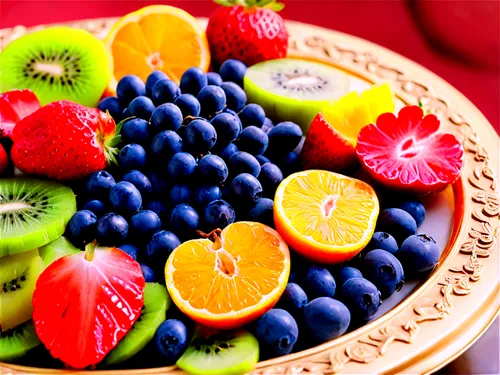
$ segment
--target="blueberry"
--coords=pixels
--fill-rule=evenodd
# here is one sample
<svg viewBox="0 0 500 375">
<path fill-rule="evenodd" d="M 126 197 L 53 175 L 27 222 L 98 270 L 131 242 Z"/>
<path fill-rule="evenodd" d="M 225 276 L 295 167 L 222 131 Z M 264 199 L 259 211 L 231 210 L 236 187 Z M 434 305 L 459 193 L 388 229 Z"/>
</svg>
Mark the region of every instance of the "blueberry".
<svg viewBox="0 0 500 375">
<path fill-rule="evenodd" d="M 143 96 L 146 94 L 145 85 L 142 80 L 138 77 L 134 75 L 126 75 L 118 82 L 116 92 L 119 100 L 123 107 L 128 106 L 131 101 L 135 98 L 139 96 Z"/>
<path fill-rule="evenodd" d="M 268 146 L 269 142 L 268 136 L 259 128 L 255 126 L 247 126 L 241 133 L 239 139 L 238 145 L 240 150 L 248 152 L 253 155 L 258 155 L 263 154 L 266 150 Z"/>
<path fill-rule="evenodd" d="M 396 256 L 398 252 L 398 245 L 395 239 L 389 234 L 385 232 L 375 232 L 366 248 L 366 252 L 376 249 L 380 249 L 385 250 Z"/>
<path fill-rule="evenodd" d="M 184 139 L 185 143 L 194 153 L 199 154 L 204 154 L 214 146 L 216 142 L 217 138 L 217 134 L 213 126 L 208 122 L 202 119 L 198 119 L 192 121 L 187 125 Z"/>
<path fill-rule="evenodd" d="M 308 298 L 306 294 L 302 288 L 297 284 L 289 281 L 277 305 L 277 307 L 285 310 L 289 312 L 294 318 L 298 319 L 302 318 L 303 311 L 308 302 Z"/>
<path fill-rule="evenodd" d="M 138 211 L 142 205 L 142 197 L 138 189 L 134 185 L 130 183 L 125 181 L 121 181 L 111 188 L 109 196 L 109 200 L 112 208 L 115 212 L 126 215 L 132 215 Z"/>
<path fill-rule="evenodd" d="M 157 71 L 154 71 L 148 76 L 146 80 L 145 87 L 146 95 L 151 98 L 152 98 L 152 90 L 154 86 L 159 80 L 168 79 L 168 77 L 164 72 L 156 70 Z"/>
<path fill-rule="evenodd" d="M 245 91 L 241 87 L 236 84 L 232 82 L 226 82 L 219 86 L 225 91 L 226 99 L 226 104 L 228 108 L 232 110 L 237 112 L 241 111 L 244 107 L 247 101 L 247 97 Z"/>
<path fill-rule="evenodd" d="M 237 115 L 235 116 L 229 113 L 220 113 L 215 116 L 211 121 L 212 126 L 213 126 L 217 134 L 217 148 L 219 149 L 229 144 L 233 141 L 237 139 L 240 134 L 242 130 L 242 126 Z"/>
<path fill-rule="evenodd" d="M 238 148 L 235 144 L 231 143 L 228 145 L 220 151 L 218 152 L 218 156 L 219 156 L 227 163 L 228 163 L 231 157 L 237 152 L 238 152 Z"/>
<path fill-rule="evenodd" d="M 273 357 L 284 355 L 291 353 L 298 337 L 298 327 L 296 321 L 290 313 L 282 309 L 271 309 L 259 318 L 256 323 L 255 335 L 258 340 L 261 347 L 261 352 L 272 358 Z"/>
<path fill-rule="evenodd" d="M 299 156 L 292 151 L 288 152 L 285 152 L 274 154 L 270 157 L 273 162 L 280 168 L 283 173 L 285 177 L 297 171 L 299 166 Z"/>
<path fill-rule="evenodd" d="M 218 73 L 213 72 L 209 72 L 208 74 L 207 72 L 207 84 L 209 85 L 222 86 L 220 85 L 224 82 L 223 81 L 221 77 Z"/>
<path fill-rule="evenodd" d="M 87 210 L 93 212 L 96 216 L 98 218 L 102 217 L 106 212 L 105 206 L 103 202 L 99 200 L 90 200 L 83 206 L 83 210 Z"/>
<path fill-rule="evenodd" d="M 210 202 L 203 210 L 203 220 L 205 225 L 209 231 L 217 228 L 222 229 L 228 225 L 234 222 L 236 214 L 232 206 L 227 202 L 221 199 Z"/>
<path fill-rule="evenodd" d="M 219 186 L 200 186 L 195 189 L 193 196 L 193 200 L 196 206 L 202 207 L 213 201 L 218 200 L 222 198 L 222 194 Z"/>
<path fill-rule="evenodd" d="M 138 118 L 140 119 L 131 119 L 125 122 L 124 123 L 121 131 L 122 139 L 125 144 L 134 143 L 145 145 L 149 143 L 150 137 L 150 131 L 149 124 L 146 120 Z"/>
<path fill-rule="evenodd" d="M 181 78 L 180 85 L 183 94 L 191 94 L 197 96 L 201 89 L 202 89 L 206 86 L 208 81 L 205 73 L 200 68 L 196 68 L 192 67 L 185 71 Z"/>
<path fill-rule="evenodd" d="M 216 155 L 206 155 L 201 158 L 198 164 L 198 173 L 203 182 L 203 183 L 214 184 L 221 184 L 227 179 L 228 175 L 228 168 L 226 164 L 222 158 Z"/>
<path fill-rule="evenodd" d="M 108 111 L 111 116 L 112 116 L 116 123 L 118 123 L 123 117 L 123 108 L 122 108 L 119 100 L 115 97 L 106 97 L 100 101 L 97 107 L 99 109 L 104 112 Z"/>
<path fill-rule="evenodd" d="M 262 166 L 267 163 L 272 163 L 270 159 L 267 157 L 263 155 L 256 155 L 255 157 L 258 161 L 261 166 Z M 281 174 L 281 171 L 280 172 Z"/>
<path fill-rule="evenodd" d="M 153 235 L 155 233 L 161 229 L 162 223 L 160 219 L 156 213 L 152 211 L 148 210 L 143 210 L 133 215 L 130 221 L 129 234 L 129 239 L 138 244 L 144 244 L 149 242 Z"/>
<path fill-rule="evenodd" d="M 419 234 L 417 235 L 413 235 L 407 238 L 403 243 L 398 254 L 398 257 L 407 273 L 422 273 L 430 271 L 436 267 L 440 257 L 440 249 L 433 238 L 425 234 Z"/>
<path fill-rule="evenodd" d="M 147 160 L 146 159 L 146 152 L 143 147 L 138 144 L 132 143 L 124 146 L 120 151 L 118 155 L 118 162 L 120 167 L 124 170 L 132 170 L 134 169 L 141 170 L 145 168 Z"/>
<path fill-rule="evenodd" d="M 279 150 L 279 152 L 288 151 L 293 151 L 297 146 L 301 140 L 303 134 L 302 130 L 299 125 L 292 122 L 287 121 L 278 124 L 271 129 L 268 135 L 269 139 L 270 148 L 274 150 Z"/>
<path fill-rule="evenodd" d="M 169 231 L 163 230 L 155 233 L 152 237 L 145 249 L 145 257 L 147 260 L 148 264 L 156 265 L 160 268 L 164 268 L 166 262 L 169 256 L 175 248 L 181 244 L 179 238 L 173 233 Z"/>
<path fill-rule="evenodd" d="M 127 119 L 127 118 L 131 117 L 130 112 L 129 114 L 128 108 L 125 108 L 123 111 L 122 119 L 123 117 L 123 119 Z"/>
<path fill-rule="evenodd" d="M 335 294 L 336 286 L 335 280 L 331 273 L 325 268 L 317 266 L 310 266 L 305 272 L 305 282 L 304 286 L 307 294 L 311 300 L 320 297 L 329 297 L 333 298 Z"/>
<path fill-rule="evenodd" d="M 248 220 L 259 222 L 266 225 L 274 228 L 274 223 L 273 208 L 274 204 L 273 200 L 266 198 L 261 198 L 253 204 L 248 212 Z"/>
<path fill-rule="evenodd" d="M 303 146 L 305 142 L 305 136 L 302 136 L 301 139 L 298 144 L 293 151 L 296 155 L 300 156 L 303 148 Z"/>
<path fill-rule="evenodd" d="M 141 270 L 143 274 L 145 282 L 156 282 L 156 275 L 153 269 L 147 265 L 145 264 L 140 264 Z"/>
<path fill-rule="evenodd" d="M 155 110 L 155 106 L 152 101 L 148 97 L 144 96 L 139 96 L 131 101 L 127 109 L 130 115 L 136 117 L 149 121 L 154 110 Z"/>
<path fill-rule="evenodd" d="M 260 105 L 252 103 L 245 106 L 239 113 L 239 117 L 242 123 L 243 127 L 251 126 L 252 125 L 261 128 L 263 125 L 266 117 L 263 109 Z"/>
<path fill-rule="evenodd" d="M 169 203 L 173 206 L 175 206 L 182 203 L 189 203 L 191 200 L 192 196 L 192 192 L 190 186 L 185 184 L 175 184 L 177 185 L 173 185 L 170 191 L 169 195 L 170 199 Z"/>
<path fill-rule="evenodd" d="M 267 163 L 261 166 L 261 170 L 258 176 L 258 178 L 264 190 L 265 195 L 270 197 L 274 197 L 274 194 L 278 186 L 283 179 L 283 174 L 279 168 L 279 167 L 271 163 Z"/>
<path fill-rule="evenodd" d="M 135 170 L 131 170 L 123 176 L 122 181 L 126 181 L 132 184 L 138 189 L 141 194 L 143 198 L 147 196 L 152 193 L 153 189 L 152 185 L 150 181 L 147 176 L 145 176 L 142 172 Z"/>
<path fill-rule="evenodd" d="M 398 208 L 390 208 L 382 211 L 378 219 L 377 230 L 386 232 L 391 234 L 400 245 L 409 236 L 416 234 L 417 226 L 415 219 L 407 212 Z"/>
<path fill-rule="evenodd" d="M 96 228 L 96 239 L 100 245 L 107 246 L 118 246 L 124 243 L 128 233 L 128 224 L 126 220 L 121 216 L 117 214 L 113 213 L 108 213 L 101 218 L 98 222 Z"/>
<path fill-rule="evenodd" d="M 254 202 L 258 200 L 262 197 L 262 187 L 260 183 L 253 175 L 246 173 L 241 173 L 234 178 L 231 184 L 231 189 L 235 196 L 247 202 Z"/>
<path fill-rule="evenodd" d="M 173 155 L 168 164 L 168 174 L 172 181 L 181 181 L 186 179 L 194 175 L 196 170 L 197 165 L 196 161 L 192 155 L 186 152 L 180 152 Z"/>
<path fill-rule="evenodd" d="M 183 235 L 193 233 L 199 226 L 199 217 L 197 212 L 190 206 L 186 204 L 178 204 L 172 211 L 170 217 L 170 225 L 175 233 L 179 235 Z"/>
<path fill-rule="evenodd" d="M 306 305 L 304 309 L 304 321 L 312 336 L 321 341 L 324 342 L 332 340 L 344 334 L 348 329 L 351 319 L 351 315 L 349 309 L 340 301 L 327 297 L 320 297 L 313 300 Z"/>
<path fill-rule="evenodd" d="M 373 316 L 377 312 L 379 307 L 381 304 L 381 296 L 379 291 L 373 283 L 364 278 L 356 277 L 348 280 L 344 283 L 340 291 L 340 298 L 348 308 L 353 318 L 362 320 L 366 320 Z"/>
<path fill-rule="evenodd" d="M 241 87 L 243 87 L 243 79 L 247 69 L 247 67 L 242 61 L 232 59 L 228 59 L 221 65 L 219 73 L 224 81 L 228 81 L 233 82 L 237 84 Z"/>
<path fill-rule="evenodd" d="M 154 194 L 163 195 L 167 193 L 168 191 L 168 185 L 165 177 L 162 173 L 158 172 L 153 172 L 149 175 L 149 179 L 152 185 L 153 191 Z"/>
<path fill-rule="evenodd" d="M 182 113 L 184 118 L 188 116 L 192 116 L 195 117 L 199 116 L 201 108 L 200 104 L 197 98 L 190 94 L 181 94 L 173 103 L 178 106 Z"/>
<path fill-rule="evenodd" d="M 360 270 L 354 267 L 346 266 L 344 266 L 339 270 L 337 280 L 338 284 L 338 288 L 341 289 L 345 282 L 350 279 L 355 278 L 362 278 L 363 276 Z"/>
<path fill-rule="evenodd" d="M 87 194 L 94 198 L 104 199 L 108 199 L 110 189 L 116 184 L 116 183 L 113 177 L 109 172 L 105 171 L 99 171 L 93 173 L 88 179 L 86 185 Z"/>
<path fill-rule="evenodd" d="M 167 215 L 169 214 L 169 210 L 166 204 L 159 200 L 152 200 L 147 202 L 144 208 L 147 210 L 150 210 L 154 212 L 158 215 L 162 221 L 166 219 Z"/>
<path fill-rule="evenodd" d="M 400 290 L 404 283 L 404 273 L 403 268 L 399 260 L 392 254 L 384 250 L 377 249 L 370 252 L 362 259 L 362 270 L 365 277 L 377 286 L 381 293 L 383 298 L 387 298 L 395 292 Z"/>
<path fill-rule="evenodd" d="M 197 97 L 200 103 L 201 107 L 201 116 L 209 116 L 221 111 L 226 104 L 226 96 L 224 90 L 218 86 L 209 85 L 201 89 Z"/>
<path fill-rule="evenodd" d="M 269 130 L 274 127 L 274 123 L 273 122 L 270 118 L 266 117 L 264 121 L 263 127 L 263 131 L 265 126 L 266 127 L 270 129 Z"/>
<path fill-rule="evenodd" d="M 82 210 L 76 212 L 71 218 L 68 223 L 66 229 L 66 235 L 67 237 L 75 247 L 82 248 L 86 244 L 91 242 L 95 239 L 96 229 L 97 217 L 92 211 L 86 210 Z"/>
<path fill-rule="evenodd" d="M 164 365 L 173 365 L 178 360 L 185 350 L 188 344 L 188 332 L 186 326 L 181 321 L 174 319 L 169 319 L 160 324 L 160 325 L 156 331 L 153 340 L 155 350 Z"/>
<path fill-rule="evenodd" d="M 159 106 L 166 103 L 173 103 L 177 97 L 181 95 L 181 91 L 179 87 L 176 83 L 169 79 L 163 79 L 156 82 L 152 89 L 152 94 L 151 94 L 154 105 Z"/>
<path fill-rule="evenodd" d="M 150 148 L 152 157 L 153 156 L 155 164 L 162 165 L 175 154 L 181 152 L 183 147 L 183 143 L 182 138 L 175 132 L 170 130 L 166 130 L 157 134 L 153 139 Z"/>
<path fill-rule="evenodd" d="M 426 215 L 426 210 L 422 202 L 418 200 L 407 200 L 400 205 L 399 208 L 402 209 L 407 212 L 415 219 L 418 228 L 419 227 L 420 227 L 424 220 Z"/>
<path fill-rule="evenodd" d="M 120 245 L 119 248 L 121 250 L 130 256 L 135 260 L 138 258 L 140 251 L 139 247 L 136 246 L 132 244 L 122 244 L 124 245 Z"/>
<path fill-rule="evenodd" d="M 151 119 L 151 124 L 154 128 L 156 132 L 165 130 L 169 130 L 176 131 L 182 124 L 183 120 L 183 116 L 181 110 L 174 104 L 170 103 L 166 103 L 161 105 L 156 108 L 152 114 Z"/>
<path fill-rule="evenodd" d="M 248 153 L 243 151 L 238 151 L 232 155 L 229 161 L 229 171 L 234 175 L 244 173 L 248 173 L 256 177 L 259 175 L 261 168 L 259 163 L 255 157 Z"/>
</svg>

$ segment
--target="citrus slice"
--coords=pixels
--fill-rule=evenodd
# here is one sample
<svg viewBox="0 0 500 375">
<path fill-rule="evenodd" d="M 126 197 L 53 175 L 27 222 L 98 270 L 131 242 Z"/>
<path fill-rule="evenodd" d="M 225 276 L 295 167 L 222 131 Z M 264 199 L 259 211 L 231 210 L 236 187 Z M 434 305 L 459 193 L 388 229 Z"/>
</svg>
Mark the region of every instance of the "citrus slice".
<svg viewBox="0 0 500 375">
<path fill-rule="evenodd" d="M 223 231 L 217 230 L 208 235 L 210 239 L 198 239 L 185 242 L 175 249 L 169 257 L 165 268 L 167 289 L 173 301 L 181 311 L 195 321 L 210 328 L 219 329 L 231 329 L 240 327 L 261 316 L 275 305 L 286 287 L 290 269 L 290 254 L 286 243 L 275 230 L 263 224 L 255 222 L 237 222 L 226 227 Z"/>
<path fill-rule="evenodd" d="M 279 186 L 275 195 L 274 216 L 276 228 L 290 246 L 304 257 L 320 263 L 339 263 L 351 259 L 367 245 L 374 231 L 379 211 L 379 204 L 375 191 L 367 184 L 359 180 L 331 172 L 318 170 L 308 170 L 290 175 Z"/>
<path fill-rule="evenodd" d="M 114 76 L 110 85 L 110 90 L 114 91 L 117 83 L 122 77 L 128 74 L 136 75 L 145 81 L 148 75 L 155 70 L 160 70 L 166 73 L 168 77 L 178 83 L 184 71 L 191 67 L 199 67 L 207 71 L 210 64 L 210 55 L 208 43 L 203 29 L 194 17 L 183 10 L 175 7 L 164 5 L 152 5 L 126 15 L 117 22 L 110 31 L 105 41 L 114 61 Z"/>
</svg>

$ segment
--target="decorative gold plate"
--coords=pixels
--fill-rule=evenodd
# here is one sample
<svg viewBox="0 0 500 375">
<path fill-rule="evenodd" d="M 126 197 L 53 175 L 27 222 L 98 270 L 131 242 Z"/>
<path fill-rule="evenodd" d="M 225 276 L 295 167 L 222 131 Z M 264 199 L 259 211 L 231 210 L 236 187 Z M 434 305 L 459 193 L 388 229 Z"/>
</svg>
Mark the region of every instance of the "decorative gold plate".
<svg viewBox="0 0 500 375">
<path fill-rule="evenodd" d="M 393 309 L 378 319 L 335 340 L 305 351 L 259 363 L 251 375 L 320 374 L 348 373 L 357 374 L 393 374 L 402 373 L 423 374 L 433 372 L 453 360 L 469 347 L 491 324 L 499 311 L 499 261 L 498 242 L 500 211 L 500 200 L 496 173 L 499 169 L 499 138 L 492 126 L 476 107 L 448 83 L 416 63 L 373 43 L 338 32 L 296 22 L 288 21 L 287 25 L 291 35 L 289 54 L 331 64 L 370 83 L 389 82 L 400 100 L 408 104 L 423 103 L 424 107 L 441 118 L 441 131 L 452 132 L 462 140 L 466 151 L 465 167 L 461 178 L 453 187 L 455 213 L 452 233 L 439 265 L 427 280 Z M 115 22 L 115 17 L 75 22 L 67 25 L 86 29 L 102 39 Z M 75 373 L 70 371 L 33 368 L 0 363 L 0 374 L 63 374 Z M 182 374 L 179 368 L 171 367 L 137 370 L 95 371 L 91 374 L 113 375 L 132 374 Z M 20 26 L 0 31 L 0 49 L 14 39 L 31 30 Z"/>
</svg>

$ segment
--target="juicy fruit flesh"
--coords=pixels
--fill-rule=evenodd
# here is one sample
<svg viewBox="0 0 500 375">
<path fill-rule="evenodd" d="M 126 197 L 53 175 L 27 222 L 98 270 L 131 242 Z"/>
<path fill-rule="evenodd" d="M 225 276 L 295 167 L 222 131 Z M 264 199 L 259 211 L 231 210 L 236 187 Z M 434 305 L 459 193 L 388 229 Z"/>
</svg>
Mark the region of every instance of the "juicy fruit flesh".
<svg viewBox="0 0 500 375">
<path fill-rule="evenodd" d="M 3 333 L 0 330 L 0 361 L 12 362 L 23 356 L 30 350 L 41 344 L 41 343 L 36 334 L 33 322 L 34 321 L 31 320 L 18 326 L 13 329 Z"/>
</svg>

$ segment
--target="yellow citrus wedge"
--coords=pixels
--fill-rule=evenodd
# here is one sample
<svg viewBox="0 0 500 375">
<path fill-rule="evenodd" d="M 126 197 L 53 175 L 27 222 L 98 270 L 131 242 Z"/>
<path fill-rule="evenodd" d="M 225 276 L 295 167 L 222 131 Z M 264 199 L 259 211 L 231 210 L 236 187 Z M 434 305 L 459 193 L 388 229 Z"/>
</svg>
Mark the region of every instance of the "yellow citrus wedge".
<svg viewBox="0 0 500 375">
<path fill-rule="evenodd" d="M 274 206 L 274 216 L 276 228 L 291 248 L 310 260 L 322 263 L 339 263 L 351 259 L 367 245 L 374 231 L 379 211 L 379 204 L 375 191 L 367 184 L 359 180 L 331 172 L 319 170 L 308 170 L 290 175 L 280 184 L 275 195 Z"/>
<path fill-rule="evenodd" d="M 207 72 L 210 64 L 210 55 L 208 43 L 204 31 L 195 18 L 183 10 L 175 7 L 164 5 L 152 5 L 128 14 L 119 20 L 110 31 L 105 41 L 106 45 L 114 60 L 114 76 L 110 85 L 109 91 L 113 92 L 118 81 L 125 75 L 133 74 L 145 80 L 150 73 L 155 70 L 160 70 L 166 73 L 169 78 L 179 83 L 182 73 L 190 67 L 199 67 Z"/>
<path fill-rule="evenodd" d="M 290 271 L 290 256 L 287 244 L 275 230 L 263 224 L 254 222 L 235 222 L 222 231 L 218 230 L 209 234 L 210 239 L 198 239 L 185 242 L 176 248 L 169 257 L 165 269 L 166 285 L 171 298 L 179 309 L 193 320 L 207 327 L 217 329 L 231 329 L 240 327 L 261 316 L 275 305 L 286 287 Z"/>
</svg>

